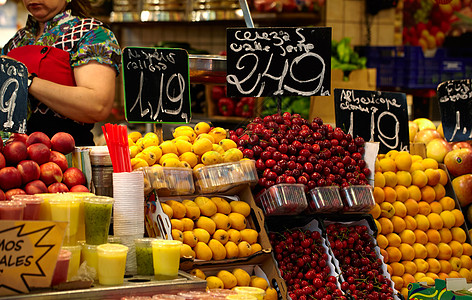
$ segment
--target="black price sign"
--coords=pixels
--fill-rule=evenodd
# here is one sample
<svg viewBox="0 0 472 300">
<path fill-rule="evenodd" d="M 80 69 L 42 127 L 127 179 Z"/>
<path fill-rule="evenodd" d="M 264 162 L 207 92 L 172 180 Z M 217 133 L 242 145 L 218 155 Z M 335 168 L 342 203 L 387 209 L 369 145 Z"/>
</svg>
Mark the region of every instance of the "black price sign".
<svg viewBox="0 0 472 300">
<path fill-rule="evenodd" d="M 469 78 L 464 80 L 453 80 L 444 82 L 438 85 L 437 90 L 442 123 L 445 139 L 448 141 L 463 141 L 472 139 L 472 82 Z"/>
<path fill-rule="evenodd" d="M 10 132 L 25 133 L 26 129 L 27 109 L 28 90 L 27 83 L 28 72 L 26 66 L 20 62 L 6 57 L 0 57 L 0 127 L 0 131 Z"/>
<path fill-rule="evenodd" d="M 189 80 L 188 53 L 182 49 L 154 48 L 128 47 L 123 49 L 122 62 L 125 102 L 125 115 L 127 120 L 131 123 L 188 123 L 191 117 Z"/>
<path fill-rule="evenodd" d="M 379 153 L 386 153 L 391 150 L 408 151 L 409 147 L 408 112 L 407 109 L 406 94 L 402 93 L 371 91 L 343 89 L 334 89 L 336 126 L 345 130 L 353 136 L 361 136 L 367 141 L 376 142 L 380 143 Z"/>
<path fill-rule="evenodd" d="M 329 96 L 330 92 L 331 68 L 331 27 L 316 27 L 311 28 L 227 28 L 227 92 L 229 96 L 242 97 L 247 96 L 262 97 L 294 95 L 307 96 L 320 95 Z"/>
</svg>

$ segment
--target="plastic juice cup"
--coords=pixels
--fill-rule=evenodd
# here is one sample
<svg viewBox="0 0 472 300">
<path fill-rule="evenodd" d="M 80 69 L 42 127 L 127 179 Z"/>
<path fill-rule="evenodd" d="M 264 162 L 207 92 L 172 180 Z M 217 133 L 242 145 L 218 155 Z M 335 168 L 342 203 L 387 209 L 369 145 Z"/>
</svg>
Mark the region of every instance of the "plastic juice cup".
<svg viewBox="0 0 472 300">
<path fill-rule="evenodd" d="M 79 216 L 79 226 L 77 234 L 77 240 L 85 240 L 85 230 L 84 211 L 84 207 L 83 200 L 80 205 Z M 95 194 L 88 192 L 69 192 L 68 195 L 75 198 L 84 200 L 83 199 L 86 197 L 90 197 L 95 195 Z"/>
<path fill-rule="evenodd" d="M 11 200 L 18 201 L 16 200 L 21 201 L 26 204 L 25 208 L 24 209 L 23 220 L 38 220 L 41 206 L 44 201 L 41 197 L 34 195 L 26 195 L 21 194 L 17 195 L 13 195 Z"/>
<path fill-rule="evenodd" d="M 263 289 L 255 287 L 247 287 L 243 286 L 245 287 L 235 287 L 234 289 L 238 295 L 248 295 L 253 296 L 257 298 L 257 300 L 263 300 L 264 296 L 265 296 L 265 292 Z"/>
<path fill-rule="evenodd" d="M 63 245 L 68 246 L 75 246 L 77 243 L 77 234 L 79 222 L 79 218 L 80 204 L 81 200 L 68 197 L 66 194 L 58 194 L 53 198 L 49 200 L 51 211 L 51 217 L 53 221 L 61 221 L 70 223 L 67 225 L 64 237 Z"/>
<path fill-rule="evenodd" d="M 71 256 L 72 255 L 70 251 L 63 249 L 61 249 L 59 253 L 55 268 L 52 279 L 51 284 L 51 286 L 54 286 L 60 283 L 65 282 L 67 281 L 67 277 L 69 265 L 69 263 Z"/>
<path fill-rule="evenodd" d="M 229 295 L 224 299 L 231 300 L 259 300 L 258 298 L 252 295 L 244 294 L 238 294 L 234 295 Z"/>
<path fill-rule="evenodd" d="M 104 196 L 93 196 L 84 198 L 84 209 L 85 231 L 85 235 L 86 243 L 90 245 L 98 245 L 107 243 L 111 217 L 114 200 L 113 198 Z"/>
<path fill-rule="evenodd" d="M 152 247 L 153 259 L 154 273 L 156 280 L 168 280 L 177 278 L 178 274 L 180 259 L 180 251 L 182 243 L 181 241 L 171 240 L 162 240 L 158 239 L 153 241 L 152 242 Z"/>
<path fill-rule="evenodd" d="M 82 247 L 81 245 L 77 245 L 75 246 L 63 246 L 62 249 L 67 250 L 71 252 L 71 259 L 70 257 L 68 272 L 67 277 L 67 281 L 70 281 L 72 277 L 76 275 L 80 265 L 81 251 Z"/>
<path fill-rule="evenodd" d="M 87 266 L 94 268 L 96 277 L 95 275 L 94 281 L 98 279 L 98 258 L 97 245 L 92 245 L 84 244 L 82 247 L 81 258 L 82 256 L 82 262 L 86 261 Z"/>
<path fill-rule="evenodd" d="M 39 194 L 35 194 L 35 196 L 41 197 L 43 200 L 43 202 L 40 207 L 39 218 L 39 220 L 52 220 L 51 215 L 51 210 L 49 202 L 50 199 L 56 197 L 57 195 L 58 194 L 50 193 L 43 193 Z"/>
<path fill-rule="evenodd" d="M 154 275 L 153 261 L 152 242 L 157 238 L 141 238 L 135 240 L 135 248 L 137 268 L 137 275 Z"/>
<path fill-rule="evenodd" d="M 97 246 L 98 262 L 98 271 L 99 283 L 102 285 L 118 285 L 123 284 L 125 271 L 126 267 L 126 262 L 128 247 L 123 245 L 117 244 L 103 244 Z"/>
<path fill-rule="evenodd" d="M 19 201 L 0 201 L 0 220 L 23 220 L 24 210 L 25 206 L 26 206 L 23 202 Z"/>
</svg>

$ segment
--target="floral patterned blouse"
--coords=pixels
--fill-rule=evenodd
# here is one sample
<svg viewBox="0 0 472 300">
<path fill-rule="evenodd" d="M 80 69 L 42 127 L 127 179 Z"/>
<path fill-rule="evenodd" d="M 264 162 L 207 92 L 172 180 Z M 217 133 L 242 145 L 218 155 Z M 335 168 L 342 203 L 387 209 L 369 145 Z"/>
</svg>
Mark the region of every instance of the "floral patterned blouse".
<svg viewBox="0 0 472 300">
<path fill-rule="evenodd" d="M 47 22 L 44 31 L 38 40 L 35 41 L 36 34 L 39 29 L 38 23 L 30 14 L 25 27 L 19 30 L 15 35 L 5 46 L 2 50 L 2 54 L 5 55 L 11 50 L 15 48 L 27 45 L 38 45 L 55 47 L 70 53 L 70 64 L 72 68 L 82 65 L 94 60 L 100 63 L 109 65 L 113 67 L 118 75 L 120 70 L 121 58 L 121 50 L 114 34 L 101 22 L 93 18 L 82 18 L 71 15 L 71 11 L 69 10 L 55 16 L 54 18 Z"/>
</svg>

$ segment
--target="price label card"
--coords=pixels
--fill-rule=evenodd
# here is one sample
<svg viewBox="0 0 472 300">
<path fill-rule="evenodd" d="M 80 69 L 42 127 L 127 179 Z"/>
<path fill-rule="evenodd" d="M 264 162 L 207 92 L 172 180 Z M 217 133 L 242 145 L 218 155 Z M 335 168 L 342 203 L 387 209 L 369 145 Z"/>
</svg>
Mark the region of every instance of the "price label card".
<svg viewBox="0 0 472 300">
<path fill-rule="evenodd" d="M 187 123 L 191 120 L 189 77 L 189 62 L 188 53 L 182 49 L 130 47 L 123 48 L 122 60 L 123 80 L 125 100 L 125 116 L 128 122 L 133 123 Z"/>
<path fill-rule="evenodd" d="M 67 223 L 63 222 L 41 221 L 18 221 L 0 220 L 0 296 L 27 293 L 33 288 L 46 288 L 50 286 L 58 255 L 61 247 L 64 234 Z"/>
<path fill-rule="evenodd" d="M 27 82 L 28 72 L 26 66 L 22 63 L 6 57 L 0 57 L 0 127 L 0 131 L 22 133 L 26 132 L 27 107 L 28 91 Z"/>
<path fill-rule="evenodd" d="M 334 89 L 335 109 L 336 126 L 341 128 L 349 133 L 353 136 L 361 136 L 367 141 L 380 143 L 380 147 L 379 152 L 384 154 L 391 150 L 405 151 L 409 151 L 408 113 L 407 108 L 406 95 L 402 93 L 371 91 L 344 89 Z"/>
<path fill-rule="evenodd" d="M 267 97 L 281 95 L 294 95 L 307 96 L 322 95 L 329 96 L 330 92 L 331 68 L 331 27 L 308 27 L 306 28 L 227 28 L 227 95 L 237 97 L 251 96 L 256 97 Z"/>
<path fill-rule="evenodd" d="M 437 91 L 442 123 L 445 139 L 450 142 L 455 141 L 463 141 L 472 139 L 472 82 L 469 78 L 464 80 L 454 80 L 443 82 L 437 86 Z"/>
</svg>

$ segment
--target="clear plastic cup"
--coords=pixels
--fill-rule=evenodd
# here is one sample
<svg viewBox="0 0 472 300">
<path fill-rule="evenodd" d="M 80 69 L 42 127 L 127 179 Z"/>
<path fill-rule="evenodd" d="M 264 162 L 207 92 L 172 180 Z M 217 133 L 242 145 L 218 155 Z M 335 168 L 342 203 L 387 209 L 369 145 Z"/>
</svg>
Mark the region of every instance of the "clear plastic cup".
<svg viewBox="0 0 472 300">
<path fill-rule="evenodd" d="M 66 194 L 56 194 L 56 196 L 49 199 L 50 208 L 51 210 L 51 217 L 52 221 L 57 221 L 68 222 L 65 232 L 64 238 L 63 245 L 68 246 L 75 246 L 77 243 L 77 235 L 79 224 L 79 219 L 81 199 L 77 199 Z"/>
<path fill-rule="evenodd" d="M 42 203 L 44 202 L 43 198 L 40 197 L 35 195 L 29 195 L 19 194 L 17 195 L 13 195 L 12 198 L 13 201 L 22 201 L 26 205 L 24 209 L 23 220 L 38 220 Z"/>
<path fill-rule="evenodd" d="M 95 270 L 96 274 L 94 280 L 98 280 L 98 258 L 97 245 L 92 245 L 84 244 L 82 247 L 81 258 L 82 256 L 82 262 L 86 262 L 87 266 L 92 268 Z"/>
<path fill-rule="evenodd" d="M 182 245 L 182 241 L 170 240 L 164 240 L 158 239 L 153 241 L 152 242 L 153 263 L 155 279 L 160 280 L 167 280 L 174 279 L 178 277 L 178 273 L 180 261 L 180 250 Z"/>
<path fill-rule="evenodd" d="M 137 268 L 137 275 L 143 275 L 150 276 L 154 275 L 153 261 L 152 242 L 157 238 L 141 238 L 139 239 L 135 239 L 135 249 Z"/>
<path fill-rule="evenodd" d="M 258 298 L 252 295 L 244 294 L 237 294 L 233 295 L 229 295 L 224 299 L 231 300 L 259 300 Z"/>
<path fill-rule="evenodd" d="M 85 231 L 85 235 L 86 243 L 90 245 L 98 245 L 107 243 L 114 200 L 113 198 L 104 196 L 93 196 L 84 198 L 84 211 Z"/>
<path fill-rule="evenodd" d="M 126 267 L 126 260 L 128 251 L 128 247 L 123 245 L 117 244 L 103 244 L 97 246 L 98 260 L 98 271 L 99 283 L 102 285 L 118 285 L 123 284 L 125 271 Z"/>
<path fill-rule="evenodd" d="M 0 220 L 23 220 L 24 210 L 25 206 L 26 206 L 24 202 L 18 201 L 0 201 Z"/>
<path fill-rule="evenodd" d="M 73 197 L 82 200 L 80 205 L 79 212 L 79 226 L 77 234 L 77 240 L 85 240 L 85 231 L 84 210 L 84 205 L 83 200 L 86 196 L 87 197 L 95 196 L 95 194 L 88 192 L 68 192 L 70 193 L 66 193 L 71 197 Z"/>
<path fill-rule="evenodd" d="M 51 284 L 51 286 L 54 286 L 67 281 L 68 270 L 69 266 L 69 262 L 71 258 L 71 252 L 67 250 L 63 249 L 61 249 L 59 253 L 55 268 L 52 279 Z"/>
<path fill-rule="evenodd" d="M 74 246 L 63 246 L 62 249 L 67 250 L 71 252 L 71 259 L 70 257 L 68 272 L 67 277 L 67 281 L 70 281 L 72 277 L 76 275 L 80 265 L 80 261 L 81 255 L 82 246 L 81 245 L 78 245 Z"/>
<path fill-rule="evenodd" d="M 34 195 L 40 197 L 44 200 L 43 201 L 40 207 L 39 218 L 39 220 L 48 220 L 48 221 L 52 220 L 51 215 L 51 210 L 49 202 L 49 200 L 57 196 L 57 194 L 53 193 L 39 193 L 41 194 L 36 194 Z"/>
<path fill-rule="evenodd" d="M 257 300 L 263 300 L 264 296 L 265 296 L 265 292 L 263 289 L 255 287 L 251 287 L 244 286 L 240 287 L 235 287 L 234 289 L 238 295 L 246 295 L 253 296 L 257 298 Z"/>
</svg>

